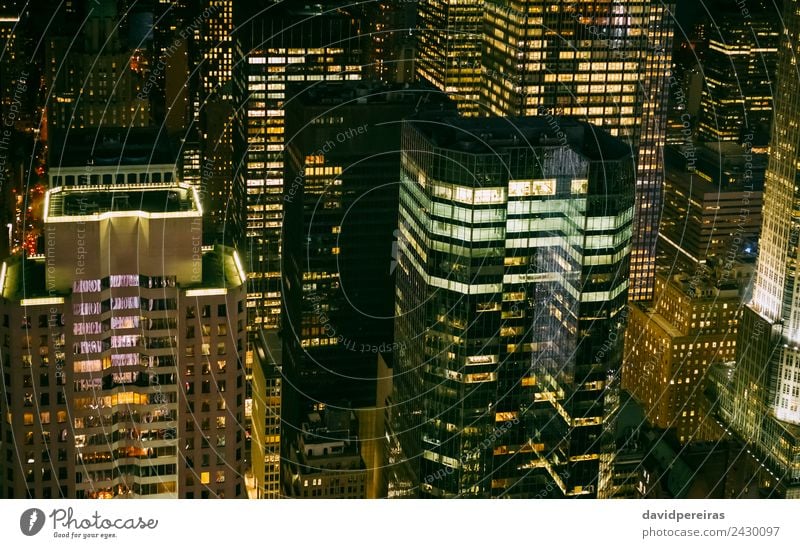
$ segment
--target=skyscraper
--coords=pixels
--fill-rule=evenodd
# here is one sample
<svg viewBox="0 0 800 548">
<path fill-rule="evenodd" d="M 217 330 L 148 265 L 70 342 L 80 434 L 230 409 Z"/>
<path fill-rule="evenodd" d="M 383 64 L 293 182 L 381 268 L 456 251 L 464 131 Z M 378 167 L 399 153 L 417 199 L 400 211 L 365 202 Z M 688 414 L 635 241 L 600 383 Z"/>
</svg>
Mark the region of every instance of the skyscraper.
<svg viewBox="0 0 800 548">
<path fill-rule="evenodd" d="M 655 297 L 652 302 L 631 303 L 628 314 L 622 384 L 641 405 L 650 423 L 660 428 L 674 429 L 680 443 L 702 440 L 719 439 L 721 432 L 713 418 L 709 419 L 704 400 L 709 370 L 715 365 L 734 361 L 743 300 L 749 299 L 761 220 L 763 174 L 766 158 L 731 142 L 704 143 L 696 146 L 690 141 L 680 148 L 668 147 L 666 151 L 665 202 L 659 237 Z"/>
<path fill-rule="evenodd" d="M 5 497 L 81 498 L 146 497 L 243 497 L 243 422 L 244 371 L 240 362 L 246 333 L 244 324 L 245 274 L 236 253 L 227 247 L 201 247 L 202 212 L 196 190 L 180 183 L 143 184 L 52 188 L 48 193 L 44 212 L 45 254 L 38 256 L 16 256 L 0 266 L 0 358 L 3 376 L 1 409 L 5 419 L 0 426 L 5 457 L 1 464 Z"/>
<path fill-rule="evenodd" d="M 668 147 L 665 151 L 665 175 L 664 212 L 660 226 L 658 248 L 659 263 L 691 276 L 716 257 L 719 263 L 733 261 L 742 256 L 751 258 L 755 255 L 761 223 L 762 194 L 767 155 L 753 153 L 752 148 L 744 148 L 732 142 L 700 143 L 696 146 L 691 141 L 679 149 Z"/>
<path fill-rule="evenodd" d="M 714 17 L 704 62 L 702 66 L 704 81 L 698 130 L 698 136 L 703 140 L 744 142 L 761 147 L 767 144 L 772 117 L 773 82 L 776 68 L 778 48 L 782 34 L 780 27 L 776 25 L 774 9 L 762 6 L 758 9 L 751 8 L 752 14 L 744 18 L 737 7 L 734 12 Z"/>
<path fill-rule="evenodd" d="M 595 496 L 609 473 L 612 414 L 615 408 L 621 358 L 621 337 L 609 337 L 619 329 L 627 297 L 627 275 L 634 204 L 634 162 L 628 145 L 592 125 L 567 118 L 416 119 L 405 123 L 402 139 L 399 240 L 397 271 L 394 385 L 389 432 L 389 496 L 463 497 Z"/>
<path fill-rule="evenodd" d="M 723 268 L 708 271 L 703 275 L 672 272 L 665 268 L 656 274 L 656 298 L 653 303 L 632 303 L 628 311 L 625 355 L 621 385 L 640 402 L 650 424 L 663 429 L 674 428 L 680 442 L 718 439 L 719 431 L 714 420 L 706 416 L 702 404 L 707 372 L 712 364 L 730 362 L 735 358 L 737 331 L 741 314 L 740 304 L 746 289 L 742 279 Z"/>
<path fill-rule="evenodd" d="M 797 105 L 800 98 L 796 48 L 800 35 L 800 15 L 795 1 L 787 1 L 783 10 L 785 33 L 779 50 L 776 88 L 774 96 L 774 117 L 763 201 L 761 240 L 753 297 L 744 310 L 738 346 L 738 361 L 733 377 L 730 406 L 722 412 L 736 433 L 745 440 L 776 476 L 778 492 L 789 498 L 800 498 L 800 364 L 800 291 L 797 284 L 797 262 L 800 228 L 800 218 L 797 214 L 800 146 L 800 128 Z"/>
<path fill-rule="evenodd" d="M 409 68 L 413 63 L 413 49 L 415 45 L 413 30 L 416 26 L 416 3 L 408 2 L 399 4 L 390 0 L 379 0 L 375 2 L 363 3 L 362 8 L 371 40 L 369 47 L 366 71 L 370 78 L 386 83 L 391 82 L 406 82 L 412 80 Z"/>
<path fill-rule="evenodd" d="M 486 0 L 485 5 L 482 54 L 481 110 L 498 116 L 563 115 L 576 116 L 599 127 L 629 144 L 637 155 L 638 169 L 629 297 L 634 301 L 652 298 L 655 254 L 663 181 L 660 162 L 665 139 L 667 78 L 670 70 L 673 21 L 669 3 L 651 0 L 625 0 L 618 2 L 554 2 L 550 0 Z"/>
<path fill-rule="evenodd" d="M 201 48 L 202 59 L 201 74 L 201 81 L 204 94 L 211 94 L 220 90 L 231 80 L 233 63 L 232 39 L 233 21 L 233 0 L 203 0 L 204 9 L 209 15 L 203 18 L 202 32 L 199 37 L 202 43 Z M 225 98 L 230 99 L 230 88 Z"/>
<path fill-rule="evenodd" d="M 0 9 L 0 112 L 4 117 L 15 95 L 15 87 L 18 80 L 20 65 L 19 59 L 20 37 L 20 17 L 16 14 Z"/>
<path fill-rule="evenodd" d="M 393 352 L 395 260 L 392 247 L 397 245 L 397 224 L 401 121 L 417 112 L 444 109 L 455 115 L 455 105 L 443 93 L 430 86 L 401 86 L 362 81 L 325 83 L 293 93 L 292 103 L 286 107 L 287 150 L 286 161 L 285 223 L 283 232 L 284 280 L 284 339 L 288 348 L 284 356 L 285 370 L 293 385 L 315 400 L 330 403 L 345 398 L 357 405 L 374 404 L 376 356 L 378 352 Z"/>
<path fill-rule="evenodd" d="M 253 329 L 278 327 L 281 309 L 281 239 L 284 211 L 284 150 L 287 140 L 284 127 L 285 103 L 292 98 L 286 93 L 289 83 L 305 83 L 306 87 L 321 81 L 360 80 L 362 71 L 362 51 L 360 45 L 360 21 L 335 6 L 316 7 L 290 1 L 274 5 L 270 2 L 257 2 L 233 13 L 237 19 L 234 41 L 234 101 L 236 105 L 234 124 L 234 171 L 237 181 L 234 186 L 243 196 L 234 196 L 234 202 L 240 199 L 245 203 L 236 205 L 246 217 L 245 239 L 240 247 L 246 249 L 249 282 L 248 297 L 249 324 Z"/>
<path fill-rule="evenodd" d="M 481 53 L 483 34 L 483 0 L 468 0 L 453 2 L 446 0 L 433 0 L 418 3 L 417 44 L 417 57 L 416 70 L 417 74 L 450 96 L 456 102 L 461 113 L 468 116 L 473 116 L 479 113 L 481 74 Z"/>
<path fill-rule="evenodd" d="M 252 369 L 252 440 L 251 444 L 252 468 L 255 486 L 253 498 L 275 499 L 281 496 L 281 434 L 283 387 L 282 362 L 282 342 L 276 331 L 261 331 L 253 338 L 248 357 L 254 361 L 249 369 Z"/>
<path fill-rule="evenodd" d="M 62 129 L 107 126 L 145 126 L 150 124 L 150 103 L 142 92 L 145 82 L 143 65 L 131 49 L 127 47 L 119 31 L 120 20 L 115 0 L 100 0 L 87 6 L 87 19 L 74 48 L 68 46 L 76 37 L 52 37 L 48 43 L 46 75 L 51 98 L 48 103 L 48 127 Z"/>
</svg>

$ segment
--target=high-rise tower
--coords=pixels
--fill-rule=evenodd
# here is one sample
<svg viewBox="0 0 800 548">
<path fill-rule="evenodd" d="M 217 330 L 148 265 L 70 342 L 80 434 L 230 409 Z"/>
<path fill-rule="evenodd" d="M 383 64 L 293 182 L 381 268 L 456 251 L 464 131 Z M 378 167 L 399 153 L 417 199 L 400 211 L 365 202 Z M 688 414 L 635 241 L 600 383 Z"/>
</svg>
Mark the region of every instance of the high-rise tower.
<svg viewBox="0 0 800 548">
<path fill-rule="evenodd" d="M 698 134 L 702 139 L 710 141 L 733 141 L 762 147 L 767 144 L 772 118 L 772 98 L 778 48 L 782 34 L 780 26 L 775 24 L 775 10 L 762 6 L 757 9 L 751 9 L 752 14 L 744 18 L 738 8 L 733 12 L 714 18 L 712 32 L 702 67 L 705 86 L 702 94 Z"/>
<path fill-rule="evenodd" d="M 429 86 L 386 86 L 362 81 L 358 82 L 323 83 L 295 94 L 286 111 L 286 126 L 292 138 L 287 142 L 285 210 L 283 245 L 285 371 L 292 384 L 317 401 L 332 403 L 345 398 L 358 406 L 374 403 L 376 354 L 393 352 L 395 259 L 391 251 L 397 246 L 401 121 L 421 110 L 447 110 L 455 116 L 455 106 L 444 94 Z"/>
<path fill-rule="evenodd" d="M 785 2 L 783 13 L 785 35 L 779 51 L 776 88 L 774 96 L 775 111 L 763 200 L 763 220 L 753 299 L 744 311 L 738 344 L 738 362 L 733 376 L 732 399 L 723 402 L 723 414 L 737 433 L 752 446 L 756 453 L 775 474 L 779 482 L 779 492 L 792 499 L 800 496 L 800 290 L 797 267 L 800 229 L 800 195 L 798 191 L 800 146 L 800 126 L 798 113 L 800 102 L 798 87 L 797 46 L 800 39 L 800 14 L 797 0 Z"/>
<path fill-rule="evenodd" d="M 608 433 L 616 407 L 622 336 L 608 337 L 619 330 L 627 297 L 635 164 L 628 146 L 591 125 L 568 118 L 418 119 L 405 122 L 402 145 L 397 273 L 394 373 L 389 428 L 389 497 L 480 497 L 595 496 L 603 487 L 610 461 Z"/>
<path fill-rule="evenodd" d="M 444 92 L 448 93 L 457 104 L 460 112 L 465 115 L 472 116 L 479 114 L 481 73 L 480 60 L 482 44 L 483 20 L 483 0 L 467 0 L 455 2 L 444 0 L 434 0 L 418 3 L 417 48 L 416 73 Z"/>
<path fill-rule="evenodd" d="M 48 127 L 62 129 L 107 126 L 147 126 L 150 122 L 150 103 L 143 91 L 145 87 L 145 71 L 140 59 L 125 43 L 119 31 L 120 19 L 115 0 L 101 0 L 97 2 L 87 2 L 87 18 L 79 37 L 54 37 L 50 39 L 46 59 L 48 84 L 50 91 L 48 106 Z"/>
<path fill-rule="evenodd" d="M 669 3 L 650 0 L 555 2 L 551 0 L 487 0 L 484 8 L 481 97 L 481 110 L 499 116 L 563 115 L 579 117 L 622 139 L 633 148 L 638 164 L 629 296 L 633 301 L 652 298 L 655 267 L 655 250 L 661 206 L 663 180 L 661 159 L 665 136 L 667 78 L 670 70 L 673 21 Z"/>
<path fill-rule="evenodd" d="M 47 193 L 44 216 L 45 254 L 38 256 L 15 256 L 0 266 L 0 366 L 2 373 L 0 408 L 5 419 L 0 424 L 2 484 L 4 497 L 81 498 L 146 497 L 169 498 L 230 498 L 244 496 L 243 371 L 245 274 L 237 255 L 229 247 L 202 247 L 202 211 L 196 189 L 183 183 L 138 183 L 53 188 Z"/>
<path fill-rule="evenodd" d="M 249 10 L 235 10 L 234 64 L 233 89 L 236 111 L 233 128 L 235 189 L 240 192 L 245 203 L 236 205 L 247 218 L 242 248 L 246 248 L 246 260 L 249 279 L 248 299 L 249 327 L 277 328 L 281 309 L 281 237 L 284 213 L 284 150 L 288 138 L 285 134 L 285 103 L 292 98 L 286 87 L 294 82 L 299 90 L 321 81 L 361 80 L 360 22 L 349 14 L 334 7 L 315 7 L 291 1 L 272 6 L 270 2 L 253 3 Z"/>
</svg>

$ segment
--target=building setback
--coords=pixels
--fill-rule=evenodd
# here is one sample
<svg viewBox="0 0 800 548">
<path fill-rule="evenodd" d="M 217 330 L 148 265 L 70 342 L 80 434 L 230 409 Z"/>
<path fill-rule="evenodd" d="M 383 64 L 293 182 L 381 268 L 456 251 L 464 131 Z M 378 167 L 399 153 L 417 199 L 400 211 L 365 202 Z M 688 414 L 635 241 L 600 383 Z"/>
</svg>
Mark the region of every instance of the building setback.
<svg viewBox="0 0 800 548">
<path fill-rule="evenodd" d="M 735 359 L 737 333 L 742 311 L 741 305 L 753 268 L 751 264 L 737 264 L 734 272 L 722 267 L 698 274 L 674 273 L 664 269 L 656 274 L 656 300 L 651 303 L 636 303 L 629 306 L 622 384 L 640 403 L 650 424 L 663 429 L 674 429 L 680 443 L 719 439 L 720 432 L 713 418 L 707 416 L 702 402 L 708 369 L 715 363 L 731 362 Z"/>
<path fill-rule="evenodd" d="M 285 459 L 283 476 L 285 496 L 291 498 L 318 499 L 364 499 L 366 495 L 368 472 L 360 453 L 360 446 L 358 438 L 358 423 L 354 412 L 348 409 L 323 408 L 309 413 L 298 431 L 292 434 L 291 453 L 290 458 Z"/>
</svg>

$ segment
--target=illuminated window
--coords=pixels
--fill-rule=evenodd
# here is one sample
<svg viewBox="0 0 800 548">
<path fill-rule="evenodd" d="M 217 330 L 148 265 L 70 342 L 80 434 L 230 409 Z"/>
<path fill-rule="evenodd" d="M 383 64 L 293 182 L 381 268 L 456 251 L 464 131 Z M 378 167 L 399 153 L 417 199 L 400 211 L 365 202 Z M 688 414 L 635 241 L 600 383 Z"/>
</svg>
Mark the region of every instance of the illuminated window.
<svg viewBox="0 0 800 548">
<path fill-rule="evenodd" d="M 586 194 L 588 191 L 588 180 L 584 179 L 576 179 L 571 182 L 571 193 L 576 194 Z"/>
</svg>

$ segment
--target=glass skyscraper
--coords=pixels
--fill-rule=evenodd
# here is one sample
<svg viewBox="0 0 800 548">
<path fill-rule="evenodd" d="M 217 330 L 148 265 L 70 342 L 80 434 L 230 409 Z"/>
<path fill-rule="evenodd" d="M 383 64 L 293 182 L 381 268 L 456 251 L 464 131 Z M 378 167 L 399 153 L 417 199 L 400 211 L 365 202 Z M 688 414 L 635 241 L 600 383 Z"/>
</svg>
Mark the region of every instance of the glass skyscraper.
<svg viewBox="0 0 800 548">
<path fill-rule="evenodd" d="M 470 497 L 595 496 L 603 486 L 610 460 L 608 431 L 616 405 L 622 335 L 615 337 L 627 299 L 629 258 L 634 207 L 635 164 L 629 145 L 586 123 L 566 118 L 543 117 L 493 118 L 405 121 L 402 144 L 396 302 L 394 383 L 388 431 L 389 497 Z"/>
<path fill-rule="evenodd" d="M 774 23 L 775 10 L 762 6 L 760 13 L 754 9 L 752 16 L 743 17 L 739 10 L 715 19 L 703 66 L 704 86 L 701 102 L 701 115 L 698 133 L 701 138 L 710 141 L 734 141 L 763 147 L 768 139 L 772 116 L 772 96 L 778 48 L 782 35 L 780 27 Z"/>
<path fill-rule="evenodd" d="M 466 0 L 455 2 L 444 0 L 419 1 L 416 70 L 417 74 L 448 94 L 456 102 L 461 113 L 468 116 L 473 116 L 479 114 L 480 84 L 481 73 L 480 58 L 483 36 L 483 0 Z"/>
</svg>

